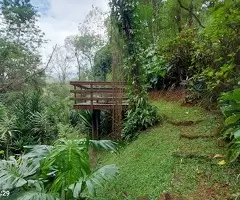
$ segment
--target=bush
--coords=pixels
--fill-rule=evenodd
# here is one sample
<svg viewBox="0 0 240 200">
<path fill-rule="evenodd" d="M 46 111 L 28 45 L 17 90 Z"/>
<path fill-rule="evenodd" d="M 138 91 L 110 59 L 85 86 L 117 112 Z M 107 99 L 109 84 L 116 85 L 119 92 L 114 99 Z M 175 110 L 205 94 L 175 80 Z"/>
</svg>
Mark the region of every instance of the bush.
<svg viewBox="0 0 240 200">
<path fill-rule="evenodd" d="M 230 142 L 230 149 L 228 154 L 228 158 L 230 162 L 232 162 L 236 160 L 240 155 L 240 88 L 237 88 L 232 91 L 225 93 L 222 94 L 219 102 L 223 114 L 225 118 L 225 126 L 223 130 L 223 138 L 229 140 Z"/>
<path fill-rule="evenodd" d="M 61 123 L 68 124 L 70 123 L 70 111 L 71 107 L 70 100 L 66 99 L 62 99 L 54 97 L 54 101 L 49 98 L 47 103 L 41 90 L 26 90 L 16 94 L 15 92 L 15 102 L 11 105 L 7 105 L 8 109 L 7 118 L 6 116 L 1 120 L 0 125 L 1 135 L 5 132 L 11 133 L 11 142 L 9 147 L 10 153 L 21 153 L 23 150 L 23 146 L 27 145 L 42 144 L 50 144 L 57 138 L 58 130 L 57 124 L 61 122 Z M 5 147 L 5 151 L 7 146 L 7 141 L 5 138 L 5 144 L 1 144 Z M 0 110 L 0 115 L 2 113 Z"/>
<path fill-rule="evenodd" d="M 195 42 L 194 38 L 196 38 L 196 30 L 188 29 L 184 30 L 179 35 L 165 47 L 164 51 L 164 55 L 166 60 L 169 64 L 166 74 L 164 78 L 164 89 L 168 89 L 174 86 L 175 87 L 179 87 L 188 77 L 192 77 L 195 72 L 192 70 L 190 70 L 191 64 L 192 66 L 191 60 L 194 53 L 194 46 Z"/>
<path fill-rule="evenodd" d="M 239 13 L 240 14 L 239 10 L 240 2 L 236 1 L 231 1 L 227 2 L 223 1 L 217 3 L 215 7 L 212 11 L 212 15 L 210 17 L 208 26 L 198 34 L 198 38 L 194 46 L 194 52 L 191 58 L 191 65 L 190 70 L 194 70 L 195 73 L 191 79 L 189 87 L 190 87 L 191 91 L 195 92 L 200 99 L 212 99 L 212 102 L 216 102 L 222 92 L 226 92 L 232 90 L 237 83 L 239 74 L 239 67 L 240 63 L 239 56 L 239 49 L 240 41 L 237 33 L 240 31 L 239 23 L 240 23 Z M 201 82 L 201 87 L 199 91 L 195 90 L 199 82 Z"/>
<path fill-rule="evenodd" d="M 47 142 L 51 142 L 51 138 L 55 136 L 57 132 L 52 132 L 53 128 L 48 115 L 44 111 L 44 105 L 42 101 L 41 91 L 24 91 L 16 95 L 17 99 L 14 104 L 10 108 L 10 105 L 5 117 L 1 120 L 0 124 L 1 134 L 8 135 L 5 137 L 5 148 L 6 154 L 11 153 L 21 153 L 24 145 L 35 144 L 39 144 Z"/>
<path fill-rule="evenodd" d="M 134 109 L 127 110 L 126 117 L 123 124 L 122 135 L 123 139 L 128 140 L 134 139 L 137 135 L 138 135 L 139 131 L 145 130 L 149 127 L 154 125 L 158 120 L 157 114 L 157 110 L 155 107 L 148 104 L 141 103 Z"/>
<path fill-rule="evenodd" d="M 143 68 L 143 70 L 146 75 L 146 81 L 149 85 L 151 89 L 162 89 L 163 87 L 163 80 L 165 76 L 168 71 L 169 67 L 165 59 L 160 54 L 160 52 L 157 46 L 155 45 L 151 45 L 145 50 L 144 50 L 138 54 L 138 56 L 141 61 Z"/>
</svg>

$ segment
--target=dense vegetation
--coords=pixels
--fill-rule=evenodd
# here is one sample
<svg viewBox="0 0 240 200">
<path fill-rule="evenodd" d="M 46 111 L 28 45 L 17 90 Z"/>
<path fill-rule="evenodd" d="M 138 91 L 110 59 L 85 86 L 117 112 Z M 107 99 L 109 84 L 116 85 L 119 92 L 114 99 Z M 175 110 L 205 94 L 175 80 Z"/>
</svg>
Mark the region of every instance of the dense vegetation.
<svg viewBox="0 0 240 200">
<path fill-rule="evenodd" d="M 219 132 L 218 136 L 208 135 L 226 144 L 229 149 L 222 152 L 228 156 L 218 164 L 230 170 L 233 165 L 239 170 L 240 146 L 240 78 L 240 39 L 238 35 L 240 31 L 240 2 L 229 0 L 169 0 L 165 1 L 153 0 L 113 0 L 109 1 L 110 13 L 104 13 L 98 8 L 94 7 L 79 26 L 79 33 L 66 38 L 63 46 L 55 45 L 45 65 L 41 53 L 41 47 L 47 43 L 38 25 L 39 13 L 29 0 L 4 0 L 0 2 L 1 14 L 0 41 L 0 182 L 0 197 L 22 200 L 43 199 L 81 199 L 93 197 L 96 193 L 96 185 L 102 185 L 103 180 L 109 180 L 120 172 L 115 165 L 107 165 L 97 170 L 89 152 L 95 147 L 116 152 L 117 144 L 108 140 L 91 141 L 91 127 L 92 115 L 91 111 L 74 111 L 70 98 L 68 80 L 101 81 L 123 81 L 128 83 L 127 91 L 129 106 L 122 114 L 123 120 L 120 141 L 131 142 L 150 127 L 156 125 L 159 132 L 166 131 L 159 140 L 174 139 L 173 144 L 179 145 L 174 135 L 166 136 L 168 132 L 176 131 L 176 127 L 169 129 L 156 124 L 167 120 L 165 110 L 166 102 L 156 103 L 149 102 L 149 92 L 160 90 L 173 91 L 185 90 L 184 104 L 201 106 L 209 110 L 218 112 L 217 119 L 224 118 L 224 122 L 214 119 L 208 129 Z M 102 139 L 107 138 L 112 134 L 112 112 L 102 111 L 100 129 Z M 160 171 L 158 175 L 170 175 L 169 168 L 165 171 Z M 159 193 L 151 192 L 155 188 L 147 188 L 155 199 Z M 116 187 L 123 187 L 121 175 Z M 100 190 L 100 196 L 105 197 L 107 191 Z M 149 156 L 153 164 L 159 158 Z M 238 176 L 234 173 L 230 176 L 231 181 Z M 181 121 L 182 114 L 176 113 L 176 117 Z M 160 148 L 167 149 L 168 141 Z M 97 20 L 100 31 L 94 26 Z M 117 163 L 121 164 L 125 154 Z M 212 145 L 210 153 L 215 153 Z M 71 75 L 73 68 L 77 73 Z M 124 171 L 122 177 L 124 177 L 128 171 Z M 153 181 L 150 185 L 159 184 Z M 136 195 L 136 190 L 130 195 Z M 152 135 L 156 135 L 155 128 Z M 115 162 L 117 159 L 108 159 Z M 114 197 L 108 194 L 110 199 Z M 225 170 L 223 177 L 226 178 Z"/>
</svg>

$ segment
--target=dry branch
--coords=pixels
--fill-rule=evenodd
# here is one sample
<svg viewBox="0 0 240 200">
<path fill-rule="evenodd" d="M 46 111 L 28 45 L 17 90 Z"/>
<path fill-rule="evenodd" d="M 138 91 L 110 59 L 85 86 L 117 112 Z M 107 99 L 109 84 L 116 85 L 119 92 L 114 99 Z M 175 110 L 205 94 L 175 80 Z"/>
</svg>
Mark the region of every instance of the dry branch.
<svg viewBox="0 0 240 200">
<path fill-rule="evenodd" d="M 207 156 L 199 155 L 200 154 L 189 153 L 175 152 L 171 154 L 173 155 L 172 156 L 176 157 L 185 158 L 194 159 L 195 158 L 200 159 L 198 158 L 202 159 L 206 159 L 210 158 Z"/>
<path fill-rule="evenodd" d="M 40 70 L 28 76 L 21 80 L 14 80 L 8 84 L 1 88 L 0 89 L 0 93 L 8 92 L 7 91 L 8 87 L 9 88 L 16 83 L 23 83 L 27 80 L 35 76 L 36 75 L 43 73 L 48 67 L 51 61 L 55 51 L 56 51 L 57 45 L 55 45 L 46 65 Z"/>
<path fill-rule="evenodd" d="M 195 18 L 199 25 L 203 28 L 205 28 L 204 24 L 203 26 L 202 24 L 198 17 L 194 14 L 191 10 L 184 6 L 183 5 L 181 1 L 182 0 L 178 0 L 178 2 L 181 8 L 185 9 L 187 11 Z"/>
</svg>

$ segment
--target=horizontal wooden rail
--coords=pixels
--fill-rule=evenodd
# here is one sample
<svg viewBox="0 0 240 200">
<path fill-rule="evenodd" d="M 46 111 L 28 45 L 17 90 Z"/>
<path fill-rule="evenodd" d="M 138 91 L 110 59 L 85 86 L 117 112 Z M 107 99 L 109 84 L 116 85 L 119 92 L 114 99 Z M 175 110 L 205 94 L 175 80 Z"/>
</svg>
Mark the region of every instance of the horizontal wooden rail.
<svg viewBox="0 0 240 200">
<path fill-rule="evenodd" d="M 96 82 L 76 81 L 71 81 L 70 84 L 74 86 L 74 89 L 69 91 L 73 94 L 73 98 L 69 98 L 75 102 L 74 107 L 76 109 L 88 109 L 92 110 L 105 109 L 114 109 L 119 106 L 126 106 L 128 105 L 126 93 L 126 85 L 128 84 L 121 82 Z"/>
<path fill-rule="evenodd" d="M 108 93 L 113 94 L 122 93 L 120 92 L 124 93 L 125 92 L 121 89 L 114 89 L 110 88 L 100 89 L 95 89 L 97 88 L 93 89 L 79 90 L 70 90 L 71 93 L 84 94 L 90 94 L 92 93 L 99 94 L 99 95 L 103 93 Z"/>
<path fill-rule="evenodd" d="M 103 85 L 107 85 L 111 86 L 120 85 L 125 85 L 126 87 L 127 83 L 125 82 L 94 82 L 78 81 L 71 81 L 70 84 L 73 85 L 77 86 L 81 85 L 81 86 L 96 85 L 96 86 Z"/>
<path fill-rule="evenodd" d="M 129 99 L 126 97 L 94 97 L 92 98 L 88 97 L 90 98 L 84 97 L 77 97 L 75 98 L 70 98 L 70 100 L 79 101 L 92 101 L 90 100 L 97 101 L 104 101 L 119 100 L 125 100 Z"/>
</svg>

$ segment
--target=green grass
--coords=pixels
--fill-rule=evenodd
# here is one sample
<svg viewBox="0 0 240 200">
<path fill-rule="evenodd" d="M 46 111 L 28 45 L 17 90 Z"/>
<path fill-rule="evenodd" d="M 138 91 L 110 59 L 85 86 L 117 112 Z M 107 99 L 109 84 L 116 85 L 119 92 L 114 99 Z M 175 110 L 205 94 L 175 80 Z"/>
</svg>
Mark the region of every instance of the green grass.
<svg viewBox="0 0 240 200">
<path fill-rule="evenodd" d="M 236 178 L 240 168 L 235 166 L 218 166 L 219 159 L 212 159 L 213 155 L 226 153 L 226 148 L 218 148 L 216 138 L 200 139 L 189 140 L 189 139 L 180 138 L 181 133 L 192 135 L 214 135 L 220 123 L 219 117 L 200 108 L 192 107 L 181 107 L 180 103 L 161 100 L 161 101 L 152 103 L 158 107 L 159 113 L 164 114 L 169 119 L 176 122 L 193 120 L 191 121 L 203 120 L 201 123 L 182 127 L 173 125 L 166 122 L 147 131 L 141 133 L 137 140 L 134 141 L 122 149 L 118 155 L 108 153 L 104 154 L 99 165 L 110 164 L 115 163 L 120 169 L 120 174 L 117 179 L 106 185 L 105 187 L 98 190 L 96 199 L 101 200 L 130 199 L 136 199 L 136 197 L 147 196 L 152 199 L 157 200 L 161 195 L 165 191 L 175 195 L 184 197 L 190 199 L 210 199 L 211 195 L 214 195 L 215 199 L 225 199 L 226 195 L 230 196 L 232 193 L 237 192 L 238 184 Z M 205 156 L 210 159 L 195 158 L 191 159 L 187 158 L 175 157 L 171 154 L 175 152 L 180 152 L 186 155 L 190 153 Z"/>
</svg>

